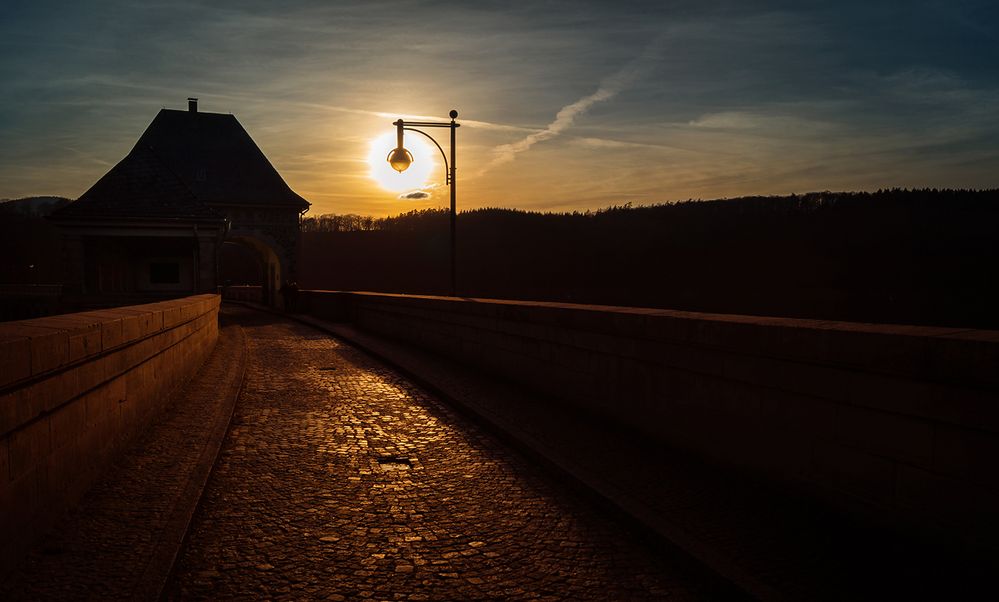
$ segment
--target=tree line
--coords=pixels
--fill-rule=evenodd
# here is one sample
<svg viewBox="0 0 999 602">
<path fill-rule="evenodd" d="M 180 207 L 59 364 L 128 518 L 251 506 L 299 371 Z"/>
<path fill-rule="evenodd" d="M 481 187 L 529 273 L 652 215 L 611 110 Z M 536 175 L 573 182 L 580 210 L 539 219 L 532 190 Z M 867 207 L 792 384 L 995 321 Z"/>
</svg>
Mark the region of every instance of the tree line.
<svg viewBox="0 0 999 602">
<path fill-rule="evenodd" d="M 622 205 L 588 212 L 544 213 L 495 208 L 465 211 L 458 214 L 458 293 L 469 296 L 668 308 L 700 311 L 879 322 L 999 328 L 993 309 L 999 301 L 999 286 L 994 276 L 999 254 L 995 226 L 999 221 L 999 190 L 900 189 L 871 192 L 824 192 L 784 196 L 761 196 L 705 201 L 694 200 L 643 206 Z M 387 218 L 354 221 L 360 228 L 322 216 L 303 228 L 299 283 L 307 288 L 441 294 L 448 290 L 448 210 L 426 209 Z"/>
</svg>

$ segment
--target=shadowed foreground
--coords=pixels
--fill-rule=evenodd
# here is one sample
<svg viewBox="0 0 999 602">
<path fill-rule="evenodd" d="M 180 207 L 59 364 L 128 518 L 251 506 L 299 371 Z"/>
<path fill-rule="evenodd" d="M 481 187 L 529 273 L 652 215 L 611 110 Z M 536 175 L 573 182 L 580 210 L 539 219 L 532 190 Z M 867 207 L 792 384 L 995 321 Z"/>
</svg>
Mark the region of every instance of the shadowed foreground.
<svg viewBox="0 0 999 602">
<path fill-rule="evenodd" d="M 217 345 L 194 377 L 171 394 L 165 409 L 141 435 L 107 467 L 78 503 L 35 542 L 33 548 L 16 566 L 0 568 L 11 573 L 0 578 L 0 600 L 155 600 L 164 586 L 226 432 L 240 386 L 245 358 L 245 338 L 239 326 L 222 321 Z"/>
<path fill-rule="evenodd" d="M 508 598 L 515 599 L 718 599 L 719 587 L 686 562 L 649 549 L 633 536 L 545 478 L 536 468 L 399 375 L 360 352 L 307 327 L 245 310 L 231 310 L 243 325 L 248 339 L 247 375 L 230 432 L 166 593 L 171 598 L 224 598 L 286 595 L 293 598 L 437 600 Z"/>
</svg>

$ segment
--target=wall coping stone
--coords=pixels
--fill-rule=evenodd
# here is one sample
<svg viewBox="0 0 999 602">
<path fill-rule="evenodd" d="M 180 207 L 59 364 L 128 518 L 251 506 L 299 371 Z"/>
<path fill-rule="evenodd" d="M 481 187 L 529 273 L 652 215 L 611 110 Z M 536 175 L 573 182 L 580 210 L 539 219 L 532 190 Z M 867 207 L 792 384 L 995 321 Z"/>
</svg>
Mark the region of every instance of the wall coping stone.
<svg viewBox="0 0 999 602">
<path fill-rule="evenodd" d="M 999 390 L 999 331 L 912 325 L 876 324 L 810 319 L 704 313 L 663 309 L 575 304 L 555 302 L 450 297 L 354 291 L 308 290 L 308 294 L 333 294 L 387 307 L 405 308 L 409 312 L 437 311 L 491 318 L 491 328 L 503 330 L 503 323 L 515 322 L 587 331 L 615 337 L 688 344 L 735 353 L 846 368 L 931 382 L 942 382 L 965 388 Z M 431 315 L 423 314 L 420 319 L 432 320 Z"/>
<path fill-rule="evenodd" d="M 18 387 L 27 382 L 72 365 L 89 360 L 197 317 L 219 303 L 218 295 L 205 294 L 147 304 L 66 314 L 0 323 L 0 393 Z M 101 334 L 100 344 L 71 347 L 70 340 L 75 337 L 92 335 L 99 330 Z M 24 350 L 29 350 L 28 372 L 24 372 Z M 124 326 L 128 322 L 135 322 L 136 328 L 125 331 Z M 174 312 L 176 316 L 168 323 L 164 315 Z M 186 320 L 180 317 L 186 313 Z"/>
<path fill-rule="evenodd" d="M 359 291 L 315 290 L 309 289 L 309 293 L 329 293 L 364 297 L 389 301 L 396 299 L 401 300 L 422 302 L 431 307 L 439 304 L 472 307 L 492 306 L 557 309 L 578 312 L 594 312 L 646 317 L 660 317 L 731 324 L 746 324 L 756 326 L 783 326 L 821 330 L 839 330 L 851 332 L 915 336 L 968 338 L 995 341 L 999 341 L 999 331 L 932 326 L 881 324 L 797 318 L 708 313 L 666 309 L 538 301 L 530 301 L 465 297 L 459 298 L 452 297 Z"/>
</svg>

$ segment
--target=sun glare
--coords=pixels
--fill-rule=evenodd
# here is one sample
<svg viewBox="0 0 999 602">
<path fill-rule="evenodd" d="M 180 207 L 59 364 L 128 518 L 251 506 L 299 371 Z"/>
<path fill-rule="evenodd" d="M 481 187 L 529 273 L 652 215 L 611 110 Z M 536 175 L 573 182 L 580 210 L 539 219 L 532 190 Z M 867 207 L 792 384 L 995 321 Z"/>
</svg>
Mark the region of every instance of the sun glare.
<svg viewBox="0 0 999 602">
<path fill-rule="evenodd" d="M 396 145 L 396 133 L 392 131 L 372 141 L 368 157 L 371 177 L 384 189 L 394 192 L 406 192 L 420 189 L 426 185 L 435 168 L 440 170 L 441 179 L 444 179 L 444 170 L 437 167 L 434 153 L 438 152 L 417 133 L 407 132 L 403 145 L 413 154 L 413 162 L 407 170 L 401 173 L 394 170 L 386 159 L 389 153 Z"/>
</svg>

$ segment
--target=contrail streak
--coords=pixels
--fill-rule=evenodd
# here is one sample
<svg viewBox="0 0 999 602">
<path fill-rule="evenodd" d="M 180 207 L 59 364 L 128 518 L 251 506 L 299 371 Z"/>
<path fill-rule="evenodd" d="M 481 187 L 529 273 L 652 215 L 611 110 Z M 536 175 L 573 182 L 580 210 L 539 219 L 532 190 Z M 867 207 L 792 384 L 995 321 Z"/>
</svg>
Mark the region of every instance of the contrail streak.
<svg viewBox="0 0 999 602">
<path fill-rule="evenodd" d="M 572 126 L 575 120 L 596 104 L 612 98 L 631 85 L 635 80 L 649 70 L 649 60 L 658 54 L 663 39 L 662 35 L 647 46 L 643 53 L 614 74 L 603 81 L 595 92 L 563 107 L 556 115 L 555 119 L 542 130 L 535 132 L 516 142 L 500 146 L 495 149 L 495 158 L 480 171 L 478 175 L 503 164 L 513 161 L 518 154 L 528 150 L 537 143 L 556 137 Z"/>
</svg>

